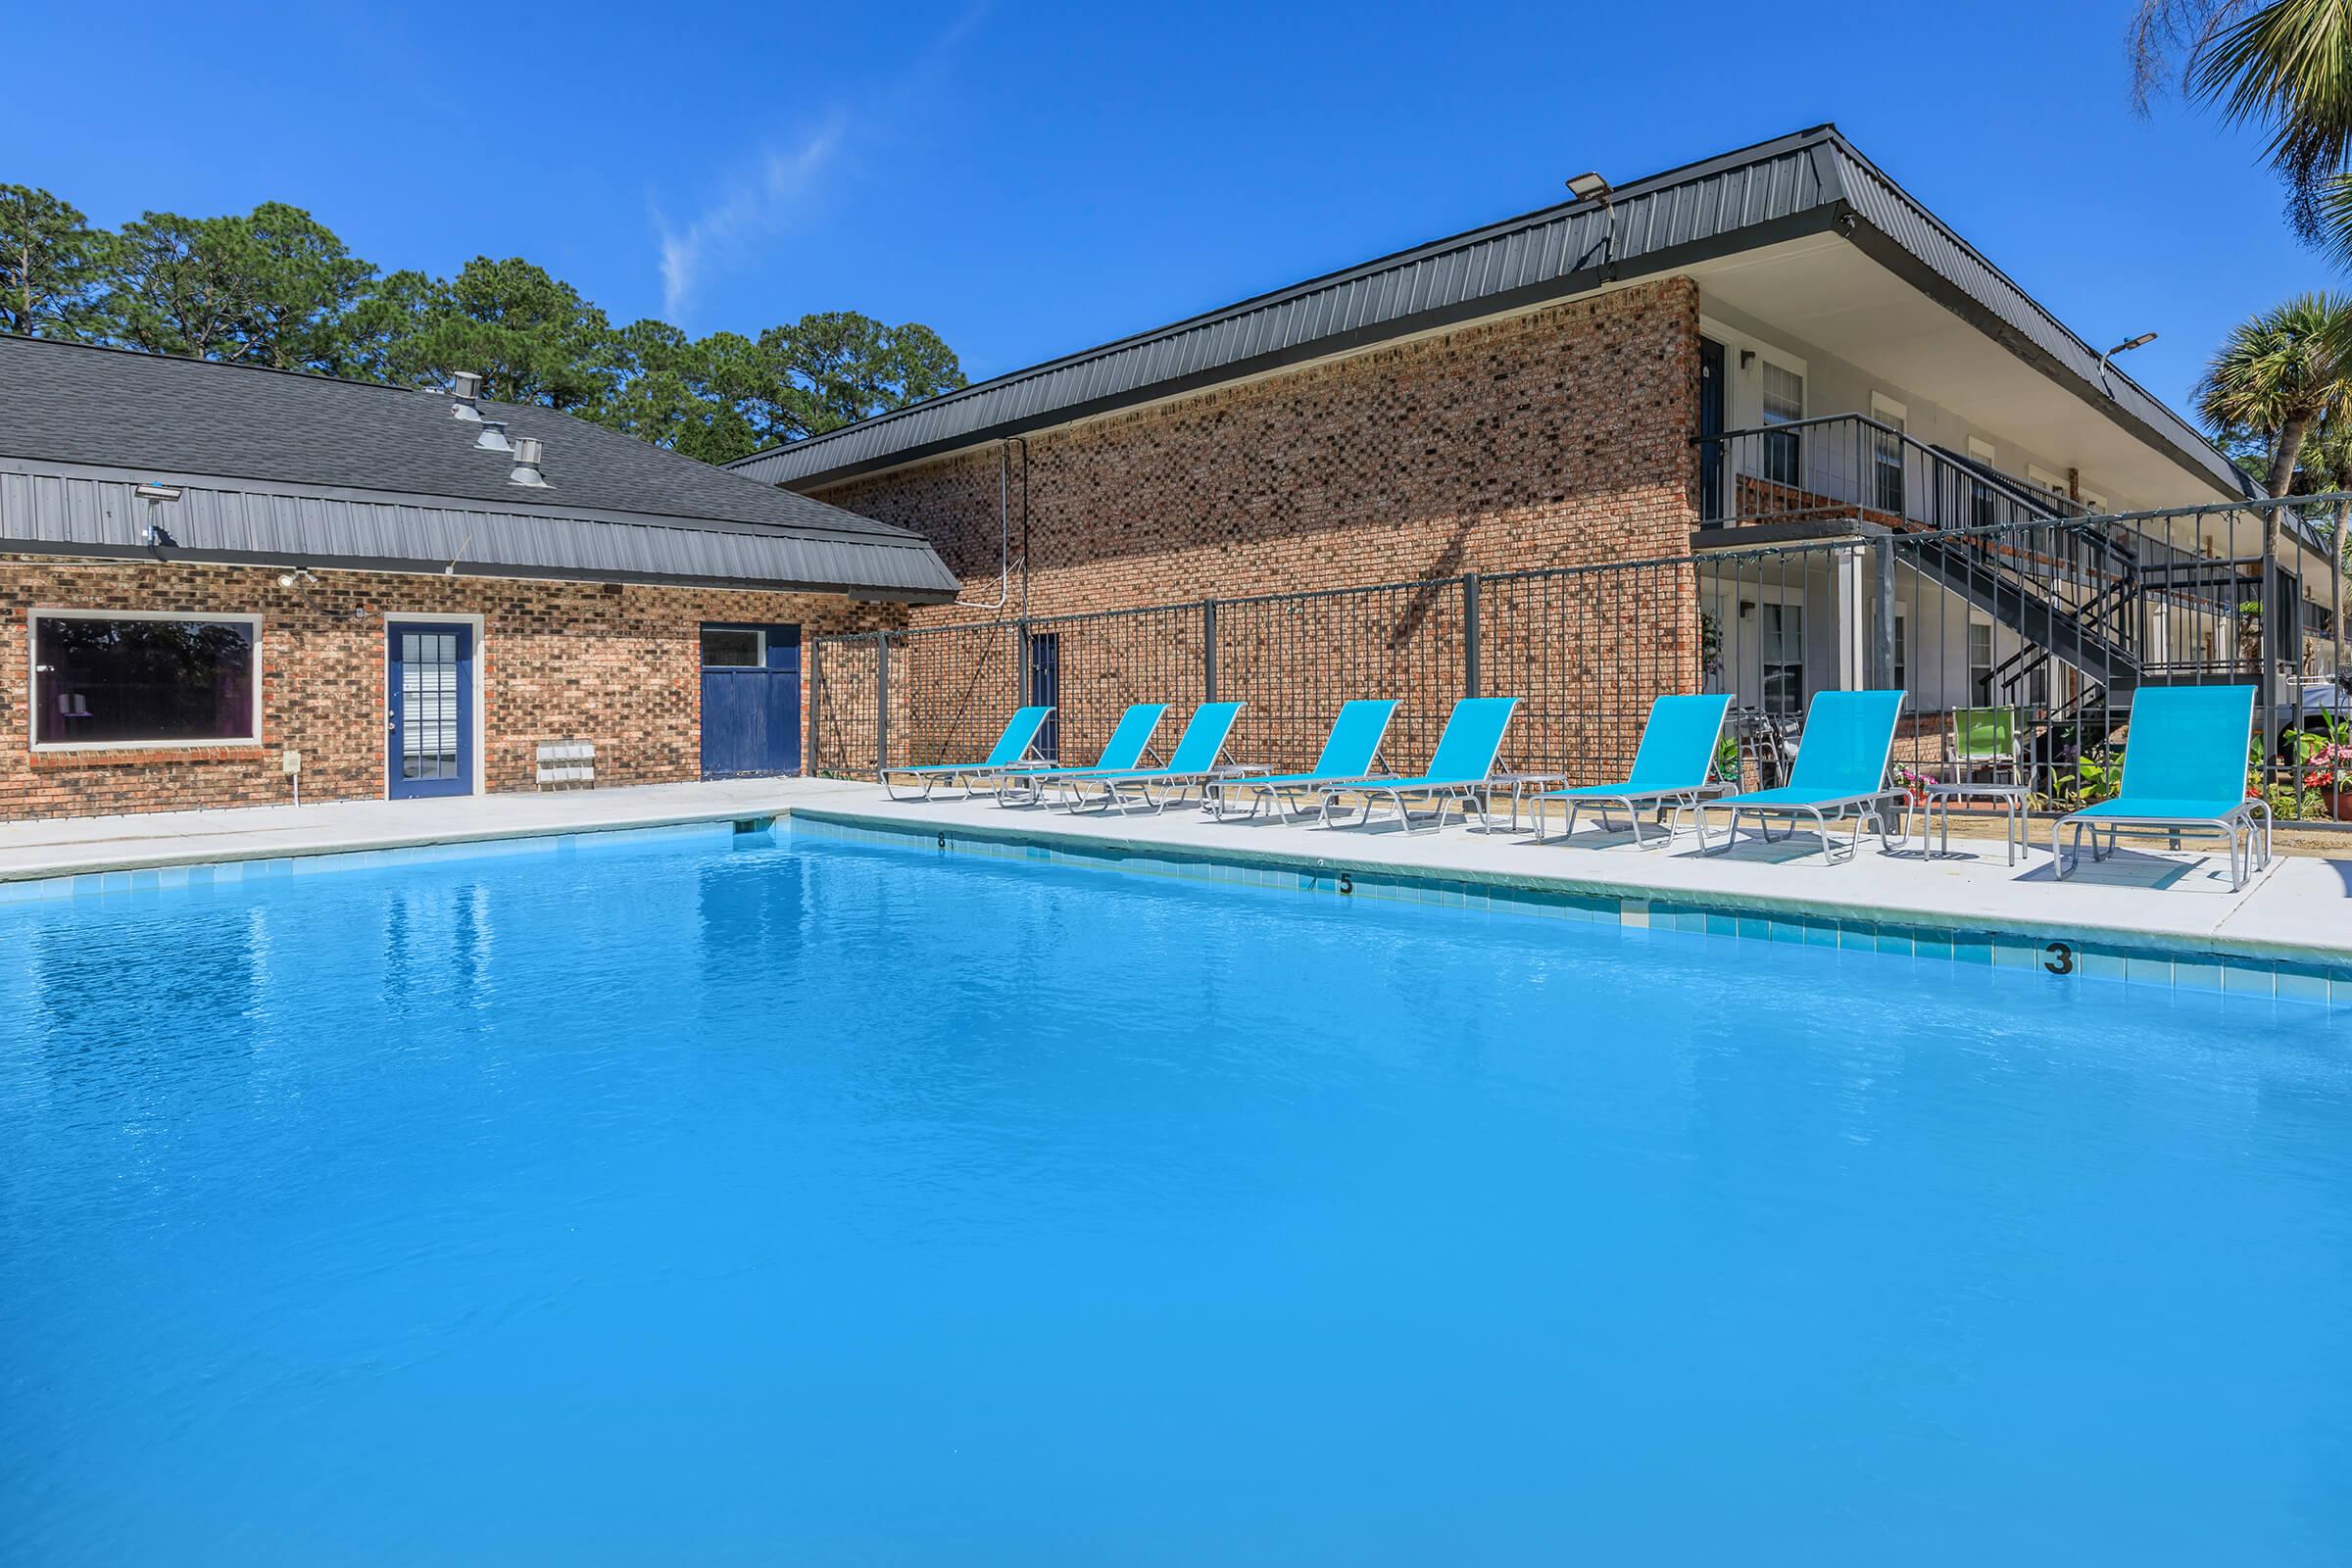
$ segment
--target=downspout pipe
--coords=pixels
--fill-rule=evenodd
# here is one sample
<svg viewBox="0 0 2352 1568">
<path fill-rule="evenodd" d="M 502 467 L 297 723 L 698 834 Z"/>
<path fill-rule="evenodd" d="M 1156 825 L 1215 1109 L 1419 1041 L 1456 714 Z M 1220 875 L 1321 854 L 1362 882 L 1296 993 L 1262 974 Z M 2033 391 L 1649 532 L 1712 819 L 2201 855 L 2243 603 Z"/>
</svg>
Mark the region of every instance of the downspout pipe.
<svg viewBox="0 0 2352 1568">
<path fill-rule="evenodd" d="M 958 607 L 998 611 L 1005 607 L 1010 600 L 1009 554 L 1010 536 L 1010 482 L 1009 450 L 1013 438 L 1000 439 L 1000 592 L 995 602 L 984 604 L 957 599 Z"/>
</svg>

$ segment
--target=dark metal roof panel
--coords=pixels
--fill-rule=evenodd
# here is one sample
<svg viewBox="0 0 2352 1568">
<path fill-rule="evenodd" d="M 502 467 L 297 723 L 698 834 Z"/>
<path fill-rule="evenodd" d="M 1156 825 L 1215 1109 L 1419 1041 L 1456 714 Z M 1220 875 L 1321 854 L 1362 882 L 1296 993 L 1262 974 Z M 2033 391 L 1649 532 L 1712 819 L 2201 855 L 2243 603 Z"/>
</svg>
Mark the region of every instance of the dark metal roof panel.
<svg viewBox="0 0 2352 1568">
<path fill-rule="evenodd" d="M 518 513 L 542 506 L 883 535 L 908 535 L 906 530 L 786 494 L 554 409 L 484 402 L 483 412 L 508 423 L 511 434 L 542 440 L 549 490 L 525 490 L 511 483 L 511 456 L 474 447 L 478 426 L 453 418 L 448 395 L 404 387 L 0 334 L 0 455 L 63 463 L 194 472 L 246 480 L 440 496 Z"/>
<path fill-rule="evenodd" d="M 1421 247 L 741 460 L 732 468 L 775 485 L 805 486 L 1203 386 L 1300 359 L 1596 287 L 1608 214 L 1597 202 L 1562 204 Z M 1615 270 L 1622 277 L 1685 263 L 1699 255 L 1781 239 L 1810 219 L 1826 222 L 1849 212 L 1946 288 L 1958 292 L 2069 372 L 2091 382 L 2102 377 L 2096 353 L 1864 158 L 1831 126 L 1821 126 L 1631 183 L 1613 193 Z M 2243 489 L 2243 476 L 2180 416 L 2110 366 L 2102 374 L 2120 409 L 2227 488 Z"/>
<path fill-rule="evenodd" d="M 734 470 L 781 486 L 985 438 L 992 434 L 1180 389 L 1195 378 L 1251 374 L 1253 368 L 1369 334 L 1398 335 L 1471 314 L 1485 301 L 1506 309 L 1527 293 L 1572 293 L 1596 282 L 1610 219 L 1599 203 L 1556 206 L 1382 259 L 1092 351 L 1026 369 L 737 462 Z M 1782 220 L 1823 205 L 1830 197 L 1816 151 L 1825 132 L 1812 130 L 1634 183 L 1614 193 L 1616 265 L 1634 271 L 1644 259 L 1721 237 L 1728 215 L 1739 224 Z"/>
<path fill-rule="evenodd" d="M 955 593 L 956 582 L 927 541 L 912 532 L 736 475 L 552 410 L 484 404 L 514 434 L 541 437 L 553 485 L 531 490 L 511 484 L 512 455 L 474 447 L 478 426 L 454 418 L 444 394 L 0 335 L 0 469 L 16 470 L 0 534 L 14 548 L 49 543 L 92 550 L 126 540 L 113 489 L 94 480 L 189 480 L 190 493 L 158 516 L 194 552 L 240 551 L 312 562 L 479 563 L 508 572 L 570 575 L 601 568 L 617 580 L 674 580 L 737 586 L 907 591 L 923 598 Z M 431 519 L 467 518 L 468 526 L 449 535 Z"/>
<path fill-rule="evenodd" d="M 1860 219 L 2019 336 L 2082 379 L 2103 385 L 2126 412 L 2169 441 L 2230 489 L 2250 494 L 2248 477 L 2185 419 L 2112 365 L 2101 368 L 2100 354 L 1842 139 L 1835 137 L 1828 146 L 1838 162 L 1847 200 Z"/>
<path fill-rule="evenodd" d="M 91 554 L 115 558 L 304 564 L 312 566 L 438 572 L 454 564 L 460 574 L 688 584 L 786 591 L 852 591 L 927 601 L 953 597 L 959 585 L 929 547 L 915 538 L 802 535 L 775 528 L 712 526 L 675 520 L 502 511 L 441 500 L 253 487 L 232 481 L 0 460 L 0 552 Z M 182 484 L 179 500 L 151 504 L 133 495 L 134 485 L 151 477 Z M 165 529 L 165 543 L 149 545 L 150 521 Z"/>
</svg>

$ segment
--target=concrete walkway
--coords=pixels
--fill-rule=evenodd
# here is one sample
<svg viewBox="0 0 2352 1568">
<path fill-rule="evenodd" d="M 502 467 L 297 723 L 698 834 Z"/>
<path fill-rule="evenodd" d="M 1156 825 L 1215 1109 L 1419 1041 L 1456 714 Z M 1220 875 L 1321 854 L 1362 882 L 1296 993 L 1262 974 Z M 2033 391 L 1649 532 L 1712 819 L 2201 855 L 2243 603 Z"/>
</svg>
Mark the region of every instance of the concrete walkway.
<svg viewBox="0 0 2352 1568">
<path fill-rule="evenodd" d="M 828 781 L 757 779 L 563 792 L 515 793 L 435 800 L 345 802 L 0 823 L 0 882 L 100 871 L 414 847 L 507 838 L 662 826 L 784 812 L 792 802 L 856 797 L 874 792 Z"/>
<path fill-rule="evenodd" d="M 2146 940 L 2340 964 L 2352 955 L 2352 861 L 2279 857 L 2233 894 L 2220 843 L 2209 853 L 2131 846 L 2101 864 L 2086 859 L 2061 884 L 2053 875 L 2047 833 L 2012 867 L 1998 838 L 1952 838 L 1950 857 L 1930 856 L 1915 836 L 1887 855 L 1872 837 L 1852 860 L 1826 864 L 1815 840 L 1743 841 L 1723 855 L 1702 854 L 1688 831 L 1662 847 L 1635 848 L 1626 834 L 1583 826 L 1573 838 L 1535 844 L 1526 832 L 1450 826 L 1437 834 L 1260 822 L 1217 822 L 1185 806 L 1161 814 L 1081 815 L 1046 808 L 1003 808 L 988 801 L 889 802 L 873 787 L 804 802 L 807 813 L 879 826 L 911 824 L 971 834 L 1067 838 L 1141 853 L 1262 857 L 1341 871 L 1404 870 L 1496 883 L 1717 906 L 1879 918 L 1926 925 L 2018 930 L 2041 936 Z"/>
<path fill-rule="evenodd" d="M 1829 865 L 1807 841 L 1744 842 L 1728 854 L 1701 856 L 1687 832 L 1663 848 L 1635 849 L 1625 835 L 1586 827 L 1570 841 L 1533 845 L 1525 833 L 1453 826 L 1434 835 L 1272 823 L 1217 823 L 1191 808 L 1108 817 L 1037 808 L 1004 809 L 987 801 L 890 802 L 871 784 L 824 780 L 763 779 L 405 802 L 356 802 L 0 824 L 0 881 L 230 860 L 294 857 L 805 812 L 838 820 L 982 836 L 1048 837 L 1145 853 L 1269 860 L 1338 871 L 1399 870 L 1491 883 L 1775 910 L 1869 915 L 1932 925 L 1989 926 L 2043 934 L 2145 939 L 2336 963 L 2352 958 L 2352 858 L 2282 857 L 2231 894 L 2222 855 L 2132 849 L 2056 883 L 2044 838 L 2017 866 L 2006 865 L 1998 839 L 1953 838 L 1951 858 L 1930 858 L 1915 838 L 1888 856 L 1871 839 L 1853 861 Z"/>
</svg>

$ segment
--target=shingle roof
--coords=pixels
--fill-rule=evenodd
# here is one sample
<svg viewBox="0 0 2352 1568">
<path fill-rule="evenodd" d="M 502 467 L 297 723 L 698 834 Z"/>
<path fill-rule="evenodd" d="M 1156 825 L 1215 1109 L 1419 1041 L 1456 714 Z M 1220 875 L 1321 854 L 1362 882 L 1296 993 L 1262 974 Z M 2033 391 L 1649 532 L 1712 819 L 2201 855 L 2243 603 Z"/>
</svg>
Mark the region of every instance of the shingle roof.
<svg viewBox="0 0 2352 1568">
<path fill-rule="evenodd" d="M 534 565 L 628 580 L 909 591 L 922 598 L 954 593 L 956 582 L 920 536 L 652 446 L 544 407 L 483 403 L 485 414 L 543 443 L 546 489 L 513 485 L 509 454 L 475 449 L 476 426 L 453 417 L 446 394 L 0 334 L 0 465 L 64 465 L 147 478 L 203 480 L 206 494 L 266 494 L 278 486 L 346 493 L 387 520 L 366 537 L 371 564 L 448 556 L 436 529 L 406 539 L 394 516 L 429 513 L 494 518 L 509 560 L 483 562 L 518 573 Z M 272 549 L 326 564 L 356 542 L 264 530 Z M 21 508 L 0 515 L 0 545 L 37 544 L 63 524 L 43 523 Z M 182 539 L 193 554 L 212 543 Z"/>
<path fill-rule="evenodd" d="M 1670 271 L 1697 261 L 1817 232 L 1844 232 L 2031 358 L 2086 382 L 2099 374 L 2097 354 L 1857 152 L 1834 126 L 1823 125 L 1631 182 L 1599 201 L 1564 203 L 1427 244 L 737 461 L 732 469 L 772 483 L 803 488 L 1253 374 L 1372 343 L 1589 291 L 1606 281 Z M 2119 370 L 2104 372 L 2118 414 L 2191 466 L 2230 489 L 2242 489 L 2242 475 L 2188 423 Z"/>
</svg>

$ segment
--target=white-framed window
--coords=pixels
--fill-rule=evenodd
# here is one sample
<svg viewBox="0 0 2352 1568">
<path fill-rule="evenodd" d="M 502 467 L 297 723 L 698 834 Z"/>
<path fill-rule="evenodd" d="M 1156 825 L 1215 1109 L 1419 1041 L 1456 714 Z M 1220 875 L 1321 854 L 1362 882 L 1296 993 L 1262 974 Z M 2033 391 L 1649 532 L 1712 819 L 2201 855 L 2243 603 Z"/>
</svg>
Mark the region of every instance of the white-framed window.
<svg viewBox="0 0 2352 1568">
<path fill-rule="evenodd" d="M 1982 527 L 1993 525 L 2001 520 L 1999 500 L 1992 485 L 1982 479 L 1972 478 L 1970 482 L 1971 524 Z M 1991 441 L 1971 434 L 1966 440 L 1966 451 L 1972 461 L 1987 469 L 1997 470 L 1995 449 Z"/>
<path fill-rule="evenodd" d="M 199 612 L 34 610 L 28 615 L 31 709 L 30 745 L 34 751 L 259 745 L 261 716 L 260 615 Z"/>
<path fill-rule="evenodd" d="M 1787 424 L 1804 419 L 1805 379 L 1802 371 L 1764 358 L 1761 363 L 1762 422 L 1768 426 Z M 1764 477 L 1771 482 L 1788 484 L 1801 483 L 1800 442 L 1796 432 L 1769 432 L 1763 437 Z"/>
<path fill-rule="evenodd" d="M 1758 605 L 1761 662 L 1762 707 L 1768 713 L 1794 716 L 1802 711 L 1804 697 L 1804 622 L 1802 605 L 1766 602 Z"/>
<path fill-rule="evenodd" d="M 1874 390 L 1871 399 L 1872 420 L 1893 431 L 1891 435 L 1883 430 L 1872 430 L 1873 502 L 1877 510 L 1899 516 L 1905 512 L 1905 468 L 1904 444 L 1900 437 L 1907 429 L 1907 406 Z"/>
<path fill-rule="evenodd" d="M 1994 665 L 1993 647 L 1993 628 L 1991 622 L 1971 617 L 1967 626 L 1967 640 L 1969 687 L 1973 702 L 1979 706 L 1988 706 L 1993 702 L 1992 683 Z"/>
<path fill-rule="evenodd" d="M 704 667 L 764 667 L 766 661 L 765 631 L 756 627 L 706 625 L 701 628 L 701 662 Z"/>
<path fill-rule="evenodd" d="M 2065 478 L 2034 464 L 2028 464 L 2027 476 L 2030 483 L 2037 488 L 2063 498 L 2069 498 L 2069 487 Z"/>
</svg>

